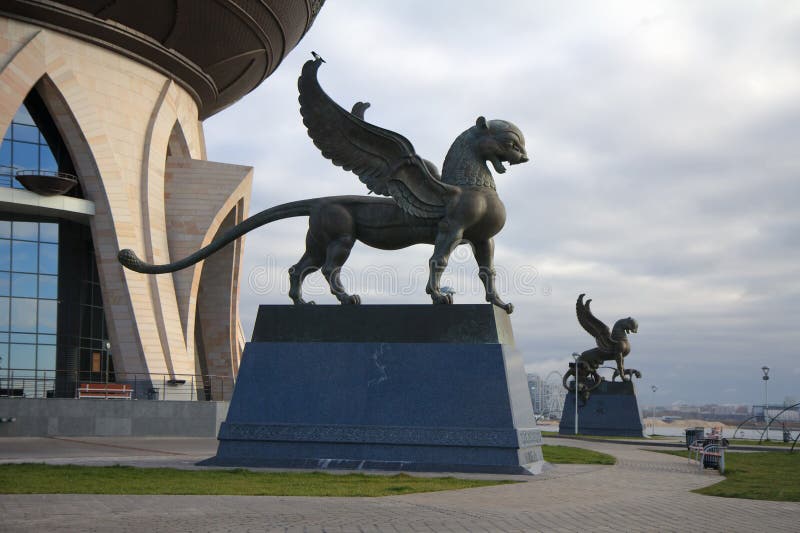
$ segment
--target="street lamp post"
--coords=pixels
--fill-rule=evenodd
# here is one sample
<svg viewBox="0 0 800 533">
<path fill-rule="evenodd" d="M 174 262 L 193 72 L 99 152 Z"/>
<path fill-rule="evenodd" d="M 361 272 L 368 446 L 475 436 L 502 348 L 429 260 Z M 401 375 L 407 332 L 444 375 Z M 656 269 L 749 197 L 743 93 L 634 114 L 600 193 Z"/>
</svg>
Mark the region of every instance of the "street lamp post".
<svg viewBox="0 0 800 533">
<path fill-rule="evenodd" d="M 572 356 L 575 362 L 575 385 L 574 389 L 575 399 L 575 422 L 574 426 L 575 430 L 575 435 L 578 436 L 578 402 L 579 380 L 579 368 L 578 359 L 580 354 L 573 352 Z"/>
<path fill-rule="evenodd" d="M 764 410 L 763 410 L 766 427 L 765 433 L 766 435 L 766 440 L 769 441 L 769 427 L 768 404 L 768 388 L 769 374 L 770 368 L 766 366 L 763 366 L 762 369 L 763 374 L 762 379 L 764 382 Z"/>
<path fill-rule="evenodd" d="M 111 346 L 110 342 L 106 341 L 104 345 L 105 351 L 104 349 L 105 361 L 105 383 L 108 384 L 109 380 L 109 359 Z"/>
<path fill-rule="evenodd" d="M 652 430 L 651 435 L 654 436 L 655 434 L 655 392 L 657 391 L 658 387 L 654 385 L 651 386 L 652 396 L 652 407 L 651 424 Z"/>
</svg>

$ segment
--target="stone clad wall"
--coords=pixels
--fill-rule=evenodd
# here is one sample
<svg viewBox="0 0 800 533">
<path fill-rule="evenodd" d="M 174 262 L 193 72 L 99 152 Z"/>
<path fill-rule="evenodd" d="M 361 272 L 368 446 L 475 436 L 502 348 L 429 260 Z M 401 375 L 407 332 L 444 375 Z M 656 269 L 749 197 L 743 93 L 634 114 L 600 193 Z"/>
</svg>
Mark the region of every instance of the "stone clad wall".
<svg viewBox="0 0 800 533">
<path fill-rule="evenodd" d="M 115 257 L 120 249 L 131 248 L 147 262 L 169 262 L 210 241 L 231 212 L 237 222 L 244 218 L 248 206 L 252 168 L 205 161 L 204 137 L 196 103 L 178 84 L 150 68 L 111 52 L 48 29 L 0 17 L 0 129 L 4 132 L 28 92 L 34 89 L 42 96 L 70 152 L 87 199 L 96 204 L 91 224 L 115 368 L 121 380 L 126 373 L 192 374 L 196 372 L 195 321 L 203 264 L 173 275 L 148 276 L 122 269 Z M 213 350 L 227 349 L 227 357 L 238 365 L 238 295 L 241 244 L 220 270 L 226 280 L 207 290 L 225 292 L 212 297 L 228 307 L 226 323 L 213 325 L 227 330 Z M 180 226 L 171 225 L 171 212 L 180 213 Z"/>
<path fill-rule="evenodd" d="M 170 437 L 216 437 L 220 426 L 227 413 L 228 402 L 142 401 L 111 399 L 2 399 L 0 403 L 0 418 L 16 420 L 0 424 L 0 437 L 94 436 L 137 437 L 153 436 Z"/>
</svg>

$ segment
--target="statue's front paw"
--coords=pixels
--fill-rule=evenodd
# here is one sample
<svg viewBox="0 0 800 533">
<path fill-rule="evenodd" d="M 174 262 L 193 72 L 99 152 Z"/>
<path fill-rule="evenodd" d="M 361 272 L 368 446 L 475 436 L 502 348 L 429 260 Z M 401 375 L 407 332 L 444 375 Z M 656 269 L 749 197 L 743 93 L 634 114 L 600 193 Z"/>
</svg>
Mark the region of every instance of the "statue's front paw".
<svg viewBox="0 0 800 533">
<path fill-rule="evenodd" d="M 341 304 L 346 305 L 361 305 L 361 299 L 359 295 L 346 295 L 339 297 Z"/>
<path fill-rule="evenodd" d="M 433 304 L 453 304 L 453 293 L 444 293 L 436 291 L 437 292 L 431 292 L 431 296 Z"/>
<path fill-rule="evenodd" d="M 512 303 L 506 303 L 496 295 L 487 295 L 486 300 L 490 303 L 499 307 L 506 311 L 509 314 L 513 313 L 514 307 Z"/>
</svg>

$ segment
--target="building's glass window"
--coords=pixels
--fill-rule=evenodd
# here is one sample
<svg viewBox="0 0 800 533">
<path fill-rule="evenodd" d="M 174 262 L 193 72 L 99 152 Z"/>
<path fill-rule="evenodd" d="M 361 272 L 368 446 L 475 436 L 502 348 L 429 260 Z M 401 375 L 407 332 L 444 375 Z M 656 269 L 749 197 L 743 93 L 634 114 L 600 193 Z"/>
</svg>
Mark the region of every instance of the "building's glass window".
<svg viewBox="0 0 800 533">
<path fill-rule="evenodd" d="M 10 298 L 6 297 L 0 297 L 0 345 L 3 342 L 8 342 L 8 333 L 9 326 Z M 0 361 L 0 365 L 7 364 L 8 360 L 4 359 Z M 6 341 L 2 341 L 4 337 Z"/>
<path fill-rule="evenodd" d="M 58 171 L 58 164 L 55 157 L 27 109 L 23 104 L 18 111 L 4 135 L 0 149 L 0 187 L 24 188 L 14 177 L 14 173 L 19 170 Z"/>
<path fill-rule="evenodd" d="M 38 275 L 38 295 L 42 298 L 46 298 L 53 299 L 57 298 L 58 281 L 58 277 L 53 275 Z"/>
<path fill-rule="evenodd" d="M 11 285 L 12 289 L 11 294 L 12 296 L 29 298 L 36 298 L 38 291 L 36 274 L 29 274 L 13 272 L 11 274 Z"/>
<path fill-rule="evenodd" d="M 0 215 L 0 238 L 0 395 L 42 396 L 47 387 L 46 380 L 54 380 L 56 367 L 56 340 L 58 309 L 58 281 L 59 223 L 30 220 L 10 220 Z M 27 104 L 21 106 L 4 133 L 0 150 L 0 187 L 24 188 L 13 176 L 18 170 L 59 171 L 57 160 L 28 109 Z"/>
<path fill-rule="evenodd" d="M 0 213 L 0 396 L 8 395 L 74 397 L 77 383 L 82 381 L 115 380 L 90 229 L 86 226 L 70 221 Z M 14 177 L 19 170 L 75 172 L 69 153 L 43 100 L 35 91 L 31 91 L 5 131 L 0 144 L 0 188 L 24 188 Z M 67 195 L 82 198 L 82 189 L 78 183 Z M 96 352 L 101 354 L 100 372 L 96 372 L 94 362 Z"/>
<path fill-rule="evenodd" d="M 0 299 L 0 379 L 24 390 L 27 396 L 28 383 L 35 386 L 35 379 L 27 383 L 26 378 L 52 378 L 56 367 L 55 356 L 56 330 L 58 307 L 57 297 L 58 251 L 58 232 L 58 224 L 47 222 L 7 221 L 0 221 Z"/>
<path fill-rule="evenodd" d="M 42 274 L 58 275 L 58 244 L 46 243 L 39 243 L 38 252 L 39 263 L 38 272 Z"/>
<path fill-rule="evenodd" d="M 10 296 L 10 273 L 6 272 L 0 271 L 0 296 Z"/>
</svg>

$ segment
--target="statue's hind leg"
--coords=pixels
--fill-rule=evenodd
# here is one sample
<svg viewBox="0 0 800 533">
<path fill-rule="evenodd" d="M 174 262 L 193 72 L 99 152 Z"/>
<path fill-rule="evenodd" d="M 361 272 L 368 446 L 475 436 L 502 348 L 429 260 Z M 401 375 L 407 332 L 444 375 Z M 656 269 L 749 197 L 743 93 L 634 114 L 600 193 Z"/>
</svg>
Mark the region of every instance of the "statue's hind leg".
<svg viewBox="0 0 800 533">
<path fill-rule="evenodd" d="M 343 304 L 361 304 L 360 296 L 356 295 L 351 295 L 346 292 L 340 280 L 340 272 L 350 253 L 355 242 L 354 238 L 350 236 L 337 238 L 328 245 L 326 252 L 326 260 L 322 267 L 322 272 L 326 279 L 330 287 L 331 293 Z"/>
<path fill-rule="evenodd" d="M 496 274 L 493 263 L 494 245 L 493 239 L 489 239 L 484 241 L 470 243 L 472 247 L 474 256 L 479 267 L 479 277 L 485 287 L 486 301 L 491 303 L 503 309 L 510 314 L 513 312 L 513 304 L 504 302 L 497 293 L 495 282 Z"/>
<path fill-rule="evenodd" d="M 310 304 L 316 303 L 312 301 L 305 301 L 302 297 L 302 284 L 305 278 L 310 274 L 318 270 L 324 262 L 325 254 L 310 234 L 306 237 L 306 251 L 298 262 L 289 269 L 290 283 L 289 296 L 295 305 Z"/>
</svg>

